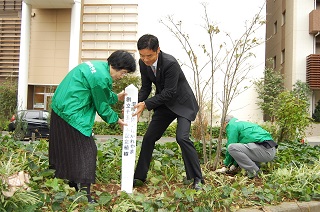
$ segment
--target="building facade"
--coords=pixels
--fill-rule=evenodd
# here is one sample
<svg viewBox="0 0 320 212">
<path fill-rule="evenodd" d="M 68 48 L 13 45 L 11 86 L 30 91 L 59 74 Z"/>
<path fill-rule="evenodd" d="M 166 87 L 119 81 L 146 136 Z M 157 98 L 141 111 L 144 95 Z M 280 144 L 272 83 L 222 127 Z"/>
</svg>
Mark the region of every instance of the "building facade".
<svg viewBox="0 0 320 212">
<path fill-rule="evenodd" d="M 3 12 L 0 16 L 0 28 L 1 32 L 0 47 L 0 81 L 7 80 L 10 78 L 18 80 L 18 109 L 48 109 L 50 100 L 57 86 L 68 72 L 79 63 L 89 60 L 106 60 L 109 55 L 114 51 L 119 49 L 126 50 L 135 55 L 137 51 L 136 45 L 138 26 L 138 7 L 137 0 L 19 0 L 0 0 L 0 8 Z"/>
<path fill-rule="evenodd" d="M 278 70 L 284 75 L 284 84 L 287 89 L 291 90 L 294 84 L 299 80 L 303 82 L 307 82 L 312 91 L 312 95 L 310 99 L 311 105 L 310 112 L 313 112 L 316 105 L 320 98 L 320 12 L 320 0 L 267 0 L 266 9 L 266 50 L 265 54 L 266 60 L 271 60 L 273 64 L 269 64 L 276 70 Z"/>
</svg>

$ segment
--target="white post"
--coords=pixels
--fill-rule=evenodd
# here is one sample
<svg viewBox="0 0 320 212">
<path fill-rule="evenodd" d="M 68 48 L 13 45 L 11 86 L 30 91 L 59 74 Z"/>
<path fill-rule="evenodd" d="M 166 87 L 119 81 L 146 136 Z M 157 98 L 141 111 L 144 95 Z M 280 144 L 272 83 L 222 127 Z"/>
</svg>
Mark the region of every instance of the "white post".
<svg viewBox="0 0 320 212">
<path fill-rule="evenodd" d="M 124 122 L 127 123 L 127 126 L 124 126 L 123 133 L 122 161 L 122 169 L 121 186 L 121 190 L 132 194 L 133 186 L 134 168 L 135 164 L 136 146 L 137 124 L 137 116 L 131 116 L 135 111 L 134 107 L 138 102 L 138 90 L 135 86 L 131 84 L 125 88 L 125 93 L 127 94 L 125 98 L 124 105 Z"/>
<path fill-rule="evenodd" d="M 31 13 L 32 7 L 24 1 L 22 3 L 21 25 L 20 51 L 19 64 L 19 68 L 18 89 L 18 99 L 17 104 L 18 110 L 25 109 L 27 109 L 27 101 L 28 79 L 29 60 L 30 40 L 30 33 L 31 17 Z"/>
<path fill-rule="evenodd" d="M 81 18 L 81 0 L 74 0 L 74 3 L 72 7 L 71 14 L 71 23 L 70 38 L 69 57 L 69 71 L 73 69 L 79 62 L 80 42 L 80 38 Z"/>
</svg>

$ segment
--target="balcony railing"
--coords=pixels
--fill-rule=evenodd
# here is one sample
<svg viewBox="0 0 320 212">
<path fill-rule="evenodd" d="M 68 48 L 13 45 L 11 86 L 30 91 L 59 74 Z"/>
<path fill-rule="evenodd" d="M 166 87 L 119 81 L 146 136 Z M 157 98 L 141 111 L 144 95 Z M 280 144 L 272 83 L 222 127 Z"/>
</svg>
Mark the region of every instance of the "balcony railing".
<svg viewBox="0 0 320 212">
<path fill-rule="evenodd" d="M 3 11 L 9 11 L 16 10 L 21 11 L 22 7 L 22 0 L 3 0 L 1 1 L 0 2 L 0 10 Z"/>
<path fill-rule="evenodd" d="M 307 55 L 306 64 L 306 76 L 307 82 L 309 85 L 311 89 L 320 89 L 320 54 L 312 54 L 308 56 Z"/>
</svg>

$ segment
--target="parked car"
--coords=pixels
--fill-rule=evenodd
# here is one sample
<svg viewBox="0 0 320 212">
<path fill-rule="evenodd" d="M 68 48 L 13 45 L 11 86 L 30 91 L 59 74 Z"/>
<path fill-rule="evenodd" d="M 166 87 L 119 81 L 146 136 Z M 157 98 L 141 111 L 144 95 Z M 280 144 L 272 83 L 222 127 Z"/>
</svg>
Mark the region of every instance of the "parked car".
<svg viewBox="0 0 320 212">
<path fill-rule="evenodd" d="M 49 112 L 45 110 L 19 110 L 11 119 L 8 128 L 10 132 L 16 131 L 16 127 L 18 126 L 22 127 L 21 132 L 25 132 L 24 133 L 23 139 L 28 139 L 32 138 L 32 133 L 35 133 L 35 138 L 48 138 L 49 136 L 49 123 L 48 125 L 49 117 Z M 20 124 L 18 123 L 21 122 Z"/>
</svg>

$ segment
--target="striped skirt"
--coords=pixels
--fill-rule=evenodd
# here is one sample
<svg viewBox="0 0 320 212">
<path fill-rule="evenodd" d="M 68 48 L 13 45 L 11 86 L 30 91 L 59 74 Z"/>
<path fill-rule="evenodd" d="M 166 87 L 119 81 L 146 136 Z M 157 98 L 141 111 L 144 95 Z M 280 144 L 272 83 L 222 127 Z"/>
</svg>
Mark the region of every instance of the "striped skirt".
<svg viewBox="0 0 320 212">
<path fill-rule="evenodd" d="M 62 179 L 66 179 L 78 183 L 95 183 L 96 160 L 97 152 L 97 148 L 94 140 L 92 136 L 88 137 L 84 135 L 70 125 L 60 117 L 52 110 L 51 114 L 50 123 L 49 146 L 49 162 L 50 168 L 55 169 L 55 177 Z"/>
</svg>

